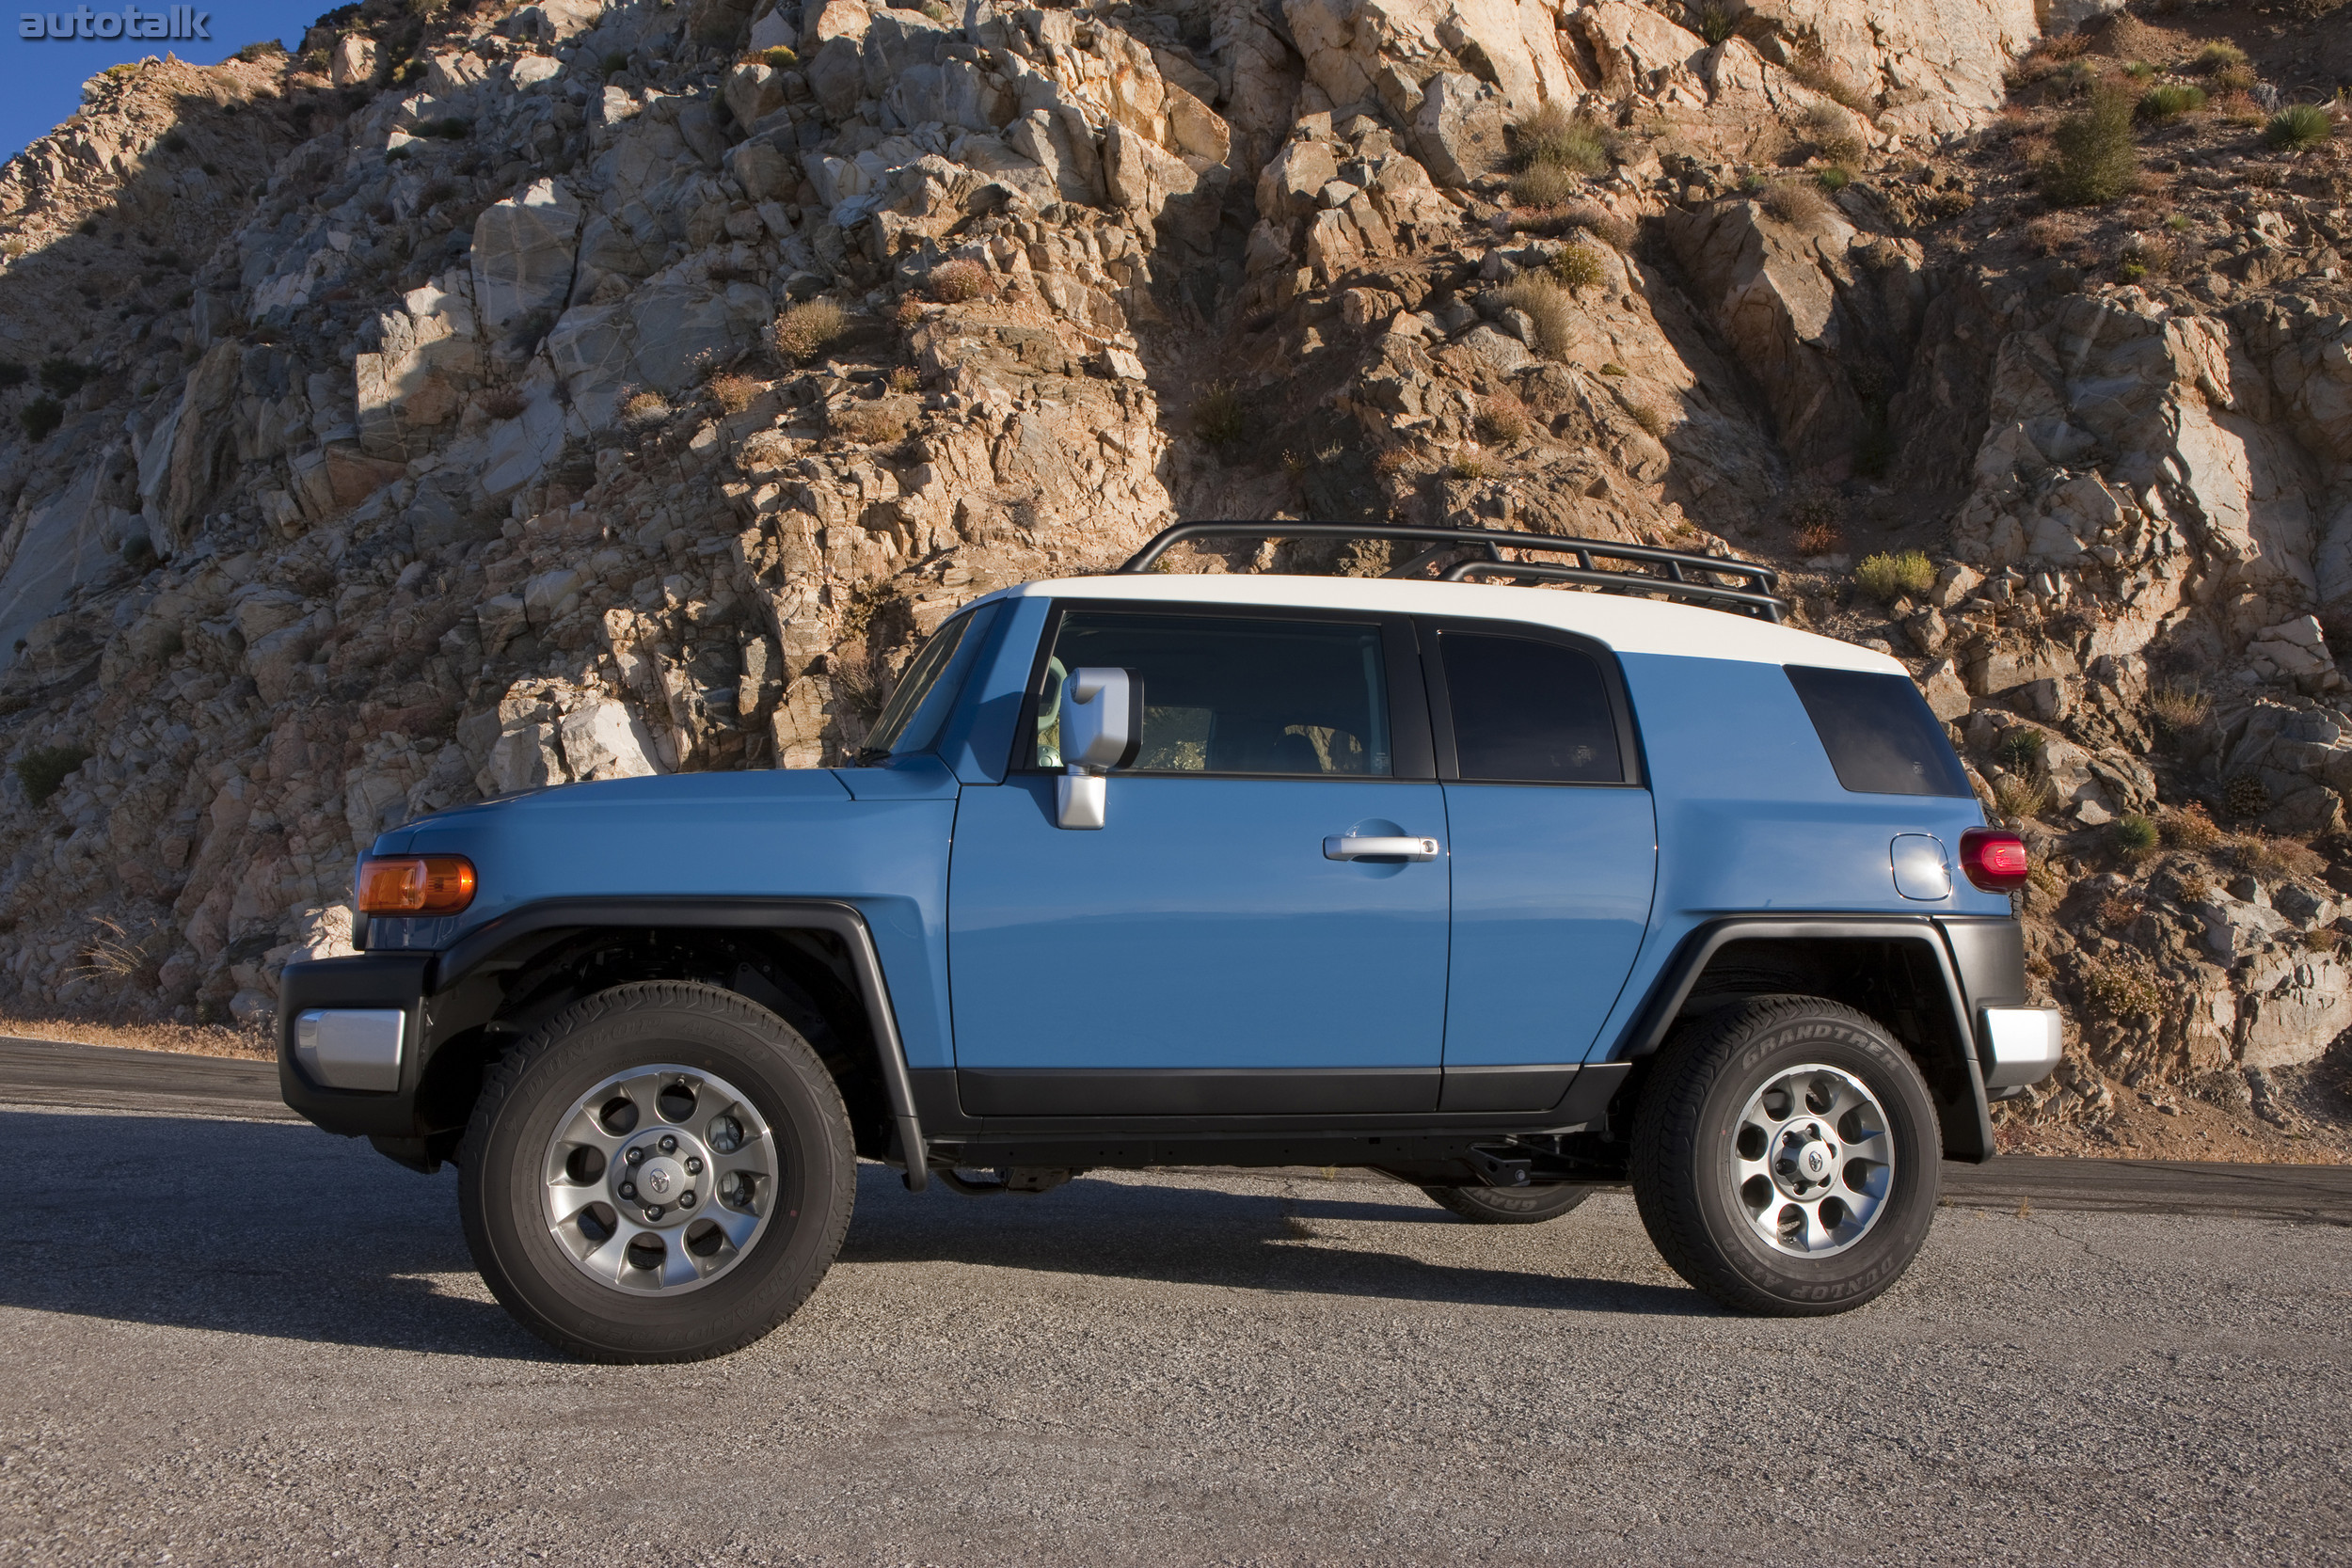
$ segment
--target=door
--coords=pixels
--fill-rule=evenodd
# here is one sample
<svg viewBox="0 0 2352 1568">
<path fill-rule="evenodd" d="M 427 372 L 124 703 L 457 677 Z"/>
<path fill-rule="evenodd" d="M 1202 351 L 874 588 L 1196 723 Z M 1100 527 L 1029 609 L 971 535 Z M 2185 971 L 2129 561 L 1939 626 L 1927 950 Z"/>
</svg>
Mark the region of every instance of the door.
<svg viewBox="0 0 2352 1568">
<path fill-rule="evenodd" d="M 959 1092 L 969 1115 L 1130 1115 L 1434 1110 L 1445 1017 L 1448 883 L 1442 795 L 1434 778 L 1399 779 L 1398 717 L 1411 727 L 1402 754 L 1426 765 L 1425 712 L 1406 629 L 1370 619 L 1226 610 L 1104 609 L 1077 601 L 1060 610 L 1023 723 L 1034 739 L 1003 786 L 966 788 L 959 809 L 950 870 L 949 956 Z M 1060 677 L 1080 666 L 1125 667 L 1142 679 L 1143 735 L 1135 765 L 1110 774 L 1101 831 L 1061 830 L 1056 822 L 1057 721 Z M 1325 842 L 1352 835 L 1434 839 L 1431 859 L 1331 859 Z M 1392 642 L 1405 652 L 1401 702 Z"/>
<path fill-rule="evenodd" d="M 1618 999 L 1646 927 L 1655 879 L 1655 820 L 1621 684 L 1608 650 L 1583 640 L 1506 623 L 1422 623 L 1423 652 L 1436 692 L 1437 743 L 1454 853 L 1452 959 L 1447 1024 L 1445 1109 L 1537 1109 L 1556 1102 Z"/>
</svg>

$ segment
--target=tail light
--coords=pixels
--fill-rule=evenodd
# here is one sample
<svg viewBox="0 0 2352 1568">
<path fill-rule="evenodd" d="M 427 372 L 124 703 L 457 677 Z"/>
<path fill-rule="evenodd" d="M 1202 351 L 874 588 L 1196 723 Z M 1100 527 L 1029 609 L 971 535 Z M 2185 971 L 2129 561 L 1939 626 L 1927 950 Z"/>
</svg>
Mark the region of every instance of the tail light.
<svg viewBox="0 0 2352 1568">
<path fill-rule="evenodd" d="M 357 904 L 358 913 L 371 916 L 444 915 L 457 913 L 470 905 L 476 889 L 476 874 L 469 861 L 458 855 L 371 858 L 362 863 L 358 879 Z"/>
<path fill-rule="evenodd" d="M 2029 876 L 2029 859 L 2026 843 L 2017 833 L 2004 830 L 1972 829 L 1963 833 L 1959 854 L 1962 867 L 1970 883 L 1987 892 L 2010 892 L 2025 885 Z"/>
</svg>

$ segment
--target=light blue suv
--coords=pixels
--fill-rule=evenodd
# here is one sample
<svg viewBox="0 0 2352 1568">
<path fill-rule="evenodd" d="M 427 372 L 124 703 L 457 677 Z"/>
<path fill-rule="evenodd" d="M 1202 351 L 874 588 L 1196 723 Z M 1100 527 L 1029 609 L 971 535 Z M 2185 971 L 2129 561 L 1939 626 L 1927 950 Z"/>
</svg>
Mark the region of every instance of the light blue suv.
<svg viewBox="0 0 2352 1568">
<path fill-rule="evenodd" d="M 2045 1076 L 2060 1053 L 2058 1014 L 2029 1005 L 2010 893 L 2026 875 L 2023 842 L 1987 828 L 1947 736 L 1896 660 L 1784 626 L 1770 571 L 1709 557 L 1495 531 L 1225 523 L 1171 528 L 1113 576 L 1027 584 L 983 597 L 946 623 L 908 667 L 855 768 L 666 776 L 570 785 L 438 814 L 383 835 L 358 868 L 359 955 L 288 967 L 279 1007 L 284 1098 L 312 1120 L 423 1170 L 453 1160 L 469 1243 L 500 1301 L 557 1346 L 598 1360 L 687 1360 L 738 1348 L 786 1318 L 821 1279 L 845 1234 L 860 1156 L 961 1193 L 1042 1192 L 1089 1168 L 1181 1164 L 1374 1166 L 1475 1222 L 1539 1222 L 1628 1179 L 1662 1256 L 1693 1285 L 1740 1311 L 1843 1311 L 1886 1290 L 1924 1243 L 1943 1159 L 1990 1157 L 1989 1101 Z M 1384 538 L 1402 560 L 1382 578 L 1153 572 L 1169 546 L 1201 536 Z"/>
</svg>

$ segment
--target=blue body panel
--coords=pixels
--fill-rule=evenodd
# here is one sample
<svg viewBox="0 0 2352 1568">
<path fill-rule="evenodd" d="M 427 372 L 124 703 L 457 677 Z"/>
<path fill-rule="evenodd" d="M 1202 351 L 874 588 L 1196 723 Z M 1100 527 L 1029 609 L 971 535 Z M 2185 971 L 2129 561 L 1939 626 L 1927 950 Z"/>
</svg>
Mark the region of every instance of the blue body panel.
<svg viewBox="0 0 2352 1568">
<path fill-rule="evenodd" d="M 2008 915 L 2008 896 L 1978 891 L 1956 873 L 1960 834 L 1984 821 L 1974 798 L 1851 793 L 1841 786 L 1813 726 L 1782 668 L 1766 663 L 1629 654 L 1619 658 L 1641 733 L 1657 815 L 1658 883 L 1648 928 L 1629 979 L 1588 1059 L 1610 1059 L 1624 1048 L 1651 989 L 1683 940 L 1697 927 L 1728 914 L 1831 911 L 1913 916 L 1941 913 Z M 1940 901 L 1907 900 L 1893 885 L 1892 837 L 1904 832 L 1933 834 L 1954 859 L 1954 892 Z"/>
<path fill-rule="evenodd" d="M 926 757 L 914 766 L 845 771 L 785 770 L 672 775 L 569 785 L 431 816 L 379 839 L 376 852 L 460 853 L 473 861 L 481 883 L 476 902 L 464 915 L 441 921 L 373 921 L 370 948 L 445 947 L 459 934 L 520 905 L 546 899 L 612 896 L 839 898 L 862 910 L 880 951 L 910 1067 L 946 1067 L 953 1063 L 946 978 L 946 874 L 958 784 L 945 768 Z"/>
<path fill-rule="evenodd" d="M 1026 596 L 998 602 L 1004 606 L 984 641 L 962 701 L 942 730 L 936 750 L 959 779 L 968 784 L 999 783 L 1005 776 L 1025 689 L 1052 601 L 1043 597 Z"/>
<path fill-rule="evenodd" d="M 1656 850 L 1650 796 L 1641 788 L 1453 783 L 1445 785 L 1453 866 L 1453 935 L 1445 1053 L 1447 1067 L 1581 1061 L 1615 1002 L 1641 945 L 1650 909 Z"/>
<path fill-rule="evenodd" d="M 1002 786 L 966 788 L 958 825 L 949 922 L 959 1067 L 1035 1069 L 1363 1068 L 1438 1066 L 1445 1024 L 1448 861 L 1376 864 L 1325 860 L 1322 839 L 1348 832 L 1443 836 L 1443 800 L 1436 783 L 1112 776 L 1104 830 L 1065 832 L 1055 824 L 1055 779 L 1022 773 Z"/>
</svg>

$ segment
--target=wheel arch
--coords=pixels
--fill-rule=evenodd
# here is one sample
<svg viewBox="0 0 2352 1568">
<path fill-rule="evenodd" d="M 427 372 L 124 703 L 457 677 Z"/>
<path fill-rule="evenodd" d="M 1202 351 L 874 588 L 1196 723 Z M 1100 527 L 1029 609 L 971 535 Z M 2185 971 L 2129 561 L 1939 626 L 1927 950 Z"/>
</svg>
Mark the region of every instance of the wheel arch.
<svg viewBox="0 0 2352 1568">
<path fill-rule="evenodd" d="M 1855 1007 L 1886 1028 L 1916 1063 L 1937 1102 L 1945 1157 L 1981 1163 L 1995 1151 L 1989 1109 L 1965 993 L 1944 936 L 1935 925 L 1923 919 L 1724 919 L 1701 927 L 1687 938 L 1665 972 L 1619 1057 L 1636 1061 L 1635 1083 L 1646 1076 L 1645 1064 L 1677 1024 L 1746 996 L 1787 993 L 1817 996 Z"/>
<path fill-rule="evenodd" d="M 573 1002 L 619 985 L 650 980 L 694 981 L 714 985 L 774 1012 L 808 1038 L 841 1089 L 861 1156 L 905 1164 L 912 1187 L 925 1182 L 924 1147 L 885 977 L 864 916 L 850 904 L 818 900 L 577 900 L 527 905 L 485 925 L 438 956 L 427 978 L 428 1052 L 421 1066 L 415 1099 L 418 1124 L 434 1129 L 418 1153 L 427 1162 L 446 1157 L 480 1092 L 484 1073 L 512 1044 Z"/>
</svg>

